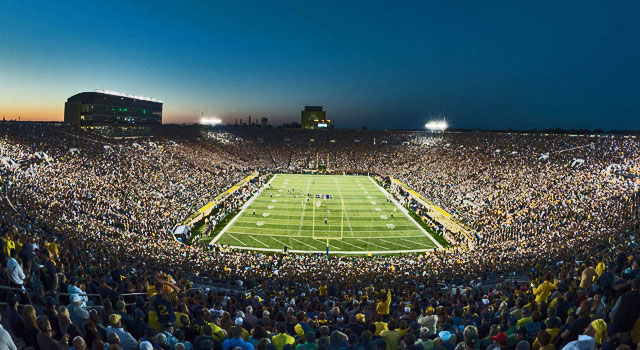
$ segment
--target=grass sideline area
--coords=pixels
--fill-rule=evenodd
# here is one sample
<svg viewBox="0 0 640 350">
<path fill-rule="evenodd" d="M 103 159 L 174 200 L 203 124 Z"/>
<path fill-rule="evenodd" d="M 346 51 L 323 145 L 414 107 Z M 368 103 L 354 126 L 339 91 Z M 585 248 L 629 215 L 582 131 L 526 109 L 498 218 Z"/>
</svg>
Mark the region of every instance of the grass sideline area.
<svg viewBox="0 0 640 350">
<path fill-rule="evenodd" d="M 289 251 L 302 253 L 325 252 L 328 244 L 330 253 L 343 254 L 387 254 L 419 252 L 442 247 L 442 238 L 437 236 L 421 222 L 416 221 L 407 210 L 394 201 L 384 189 L 372 178 L 363 176 L 278 174 L 271 179 L 262 191 L 249 200 L 227 225 L 218 225 L 223 229 L 213 235 L 213 242 L 238 248 L 276 252 L 287 246 Z"/>
</svg>

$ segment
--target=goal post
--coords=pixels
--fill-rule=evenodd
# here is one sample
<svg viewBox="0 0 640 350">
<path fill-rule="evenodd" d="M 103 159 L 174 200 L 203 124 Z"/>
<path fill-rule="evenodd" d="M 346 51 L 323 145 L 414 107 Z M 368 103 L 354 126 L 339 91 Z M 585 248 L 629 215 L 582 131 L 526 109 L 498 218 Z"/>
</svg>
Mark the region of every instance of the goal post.
<svg viewBox="0 0 640 350">
<path fill-rule="evenodd" d="M 314 199 L 313 203 L 312 216 L 312 238 L 316 240 L 327 240 L 327 247 L 330 240 L 342 240 L 344 236 L 343 237 L 344 224 L 345 210 L 344 199 L 341 195 L 341 207 L 340 214 L 341 212 L 340 223 L 340 232 L 339 236 L 333 236 L 330 231 L 329 234 L 325 236 L 320 236 L 316 235 L 315 230 L 315 208 L 317 205 L 316 196 L 317 195 L 313 194 L 313 199 Z"/>
</svg>

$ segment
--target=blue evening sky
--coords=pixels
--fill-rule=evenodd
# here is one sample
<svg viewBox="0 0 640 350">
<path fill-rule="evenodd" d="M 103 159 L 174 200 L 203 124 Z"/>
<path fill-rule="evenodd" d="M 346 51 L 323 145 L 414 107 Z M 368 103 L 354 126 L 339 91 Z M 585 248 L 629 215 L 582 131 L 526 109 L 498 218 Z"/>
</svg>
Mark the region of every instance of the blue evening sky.
<svg viewBox="0 0 640 350">
<path fill-rule="evenodd" d="M 237 118 L 268 116 L 273 124 L 299 119 L 303 105 L 322 105 L 339 128 L 419 128 L 429 119 L 443 115 L 456 128 L 571 128 L 640 129 L 640 0 L 583 1 L 310 1 L 80 1 L 4 1 L 0 9 L 0 114 L 14 119 L 62 120 L 65 99 L 78 92 L 100 88 L 154 97 L 165 101 L 164 122 L 196 122 L 201 114 L 232 122 Z"/>
</svg>

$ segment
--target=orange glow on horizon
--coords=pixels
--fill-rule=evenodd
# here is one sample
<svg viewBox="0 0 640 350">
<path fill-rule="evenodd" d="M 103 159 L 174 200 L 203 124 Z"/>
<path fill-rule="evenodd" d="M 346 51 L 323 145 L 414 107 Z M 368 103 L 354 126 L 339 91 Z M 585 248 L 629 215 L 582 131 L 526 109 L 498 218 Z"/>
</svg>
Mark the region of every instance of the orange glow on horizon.
<svg viewBox="0 0 640 350">
<path fill-rule="evenodd" d="M 21 108 L 17 107 L 9 108 L 0 106 L 0 116 L 4 117 L 7 120 L 16 120 L 20 119 L 22 121 L 63 121 L 64 117 L 64 108 L 32 108 Z"/>
</svg>

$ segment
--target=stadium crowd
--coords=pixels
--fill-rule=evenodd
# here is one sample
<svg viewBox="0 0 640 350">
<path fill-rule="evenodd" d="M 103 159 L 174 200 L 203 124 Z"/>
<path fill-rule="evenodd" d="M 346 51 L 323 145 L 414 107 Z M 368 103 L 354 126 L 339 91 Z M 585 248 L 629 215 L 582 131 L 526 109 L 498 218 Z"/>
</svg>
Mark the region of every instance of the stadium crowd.
<svg viewBox="0 0 640 350">
<path fill-rule="evenodd" d="M 637 217 L 639 143 L 636 139 L 478 133 L 454 133 L 425 138 L 424 132 L 338 131 L 323 133 L 281 130 L 232 129 L 223 132 L 203 131 L 196 127 L 168 127 L 149 140 L 112 140 L 57 125 L 31 123 L 1 123 L 0 155 L 20 162 L 20 169 L 3 168 L 0 237 L 4 267 L 0 285 L 23 289 L 2 293 L 7 304 L 0 331 L 0 348 L 69 349 L 196 349 L 324 350 L 583 349 L 629 349 L 640 341 L 640 276 Z M 194 211 L 254 171 L 302 171 L 324 161 L 331 172 L 369 173 L 398 178 L 479 232 L 479 243 L 471 250 L 453 242 L 447 249 L 412 255 L 353 258 L 340 256 L 268 254 L 180 244 L 171 235 L 173 228 Z M 230 200 L 229 208 L 237 207 L 264 182 L 264 175 Z M 206 288 L 193 285 L 200 276 L 226 283 L 226 287 Z M 572 165 L 576 159 L 585 159 L 583 164 Z M 34 152 L 45 152 L 47 157 L 37 157 Z M 616 163 L 619 170 L 606 169 Z"/>
</svg>

